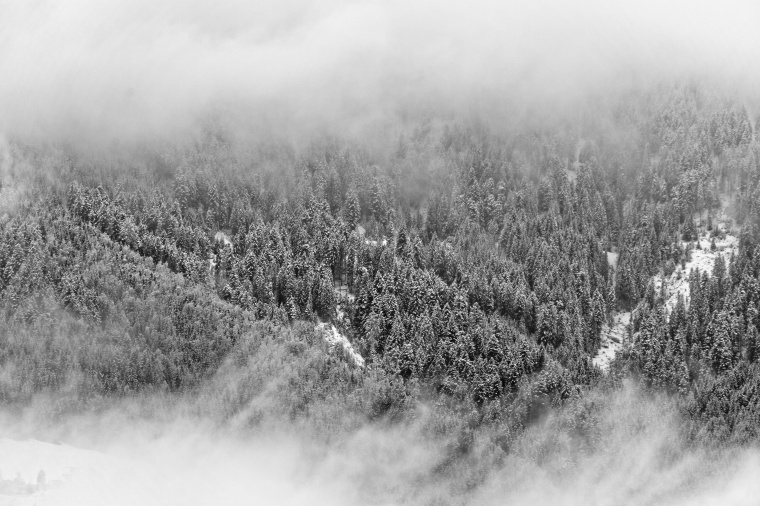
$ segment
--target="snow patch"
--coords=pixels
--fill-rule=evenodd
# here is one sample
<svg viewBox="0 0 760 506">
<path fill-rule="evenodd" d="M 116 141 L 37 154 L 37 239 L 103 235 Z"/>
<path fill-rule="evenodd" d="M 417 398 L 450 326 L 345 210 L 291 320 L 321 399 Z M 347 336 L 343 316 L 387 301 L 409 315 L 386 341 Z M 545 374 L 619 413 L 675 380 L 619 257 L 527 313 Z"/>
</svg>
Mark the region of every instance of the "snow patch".
<svg viewBox="0 0 760 506">
<path fill-rule="evenodd" d="M 214 236 L 215 241 L 222 243 L 223 246 L 229 246 L 234 249 L 233 244 L 231 240 L 227 234 L 222 231 L 217 231 Z"/>
<path fill-rule="evenodd" d="M 604 324 L 600 337 L 601 341 L 599 350 L 592 361 L 595 366 L 606 372 L 609 370 L 609 365 L 615 357 L 617 353 L 622 346 L 627 329 L 631 316 L 631 312 L 622 312 L 614 315 L 612 325 Z M 613 281 L 613 287 L 615 284 L 615 279 L 618 263 L 619 253 L 615 251 L 609 251 L 606 254 L 608 264 L 612 271 Z"/>
<path fill-rule="evenodd" d="M 341 333 L 335 325 L 326 323 L 319 323 L 315 329 L 321 332 L 326 342 L 334 349 L 340 347 L 350 362 L 359 367 L 363 367 L 365 363 L 364 359 L 353 347 L 348 338 Z M 333 290 L 339 300 L 351 302 L 355 301 L 355 295 L 350 292 L 347 285 L 343 284 Z M 343 322 L 347 317 L 343 304 L 339 303 L 336 306 L 336 314 L 338 322 Z"/>
<path fill-rule="evenodd" d="M 606 324 L 603 327 L 601 335 L 601 345 L 597 354 L 593 359 L 593 364 L 605 372 L 609 370 L 609 365 L 615 357 L 618 351 L 622 348 L 627 332 L 627 328 L 630 323 L 631 316 L 631 312 L 623 312 L 614 315 L 612 327 Z"/>
<path fill-rule="evenodd" d="M 684 297 L 684 301 L 688 307 L 690 295 L 688 279 L 692 269 L 696 269 L 700 274 L 704 272 L 711 274 L 717 258 L 722 257 L 728 269 L 731 256 L 738 254 L 738 247 L 739 241 L 737 237 L 726 233 L 725 239 L 715 239 L 715 250 L 711 250 L 711 239 L 705 234 L 699 236 L 698 242 L 700 249 L 694 247 L 691 252 L 691 260 L 685 263 L 684 269 L 679 264 L 673 273 L 666 278 L 665 297 L 665 306 L 669 314 L 677 304 L 679 294 Z M 661 290 L 663 274 L 661 273 L 653 277 L 654 288 L 658 294 Z M 683 242 L 683 248 L 687 247 L 690 242 Z"/>
<path fill-rule="evenodd" d="M 350 362 L 359 367 L 364 367 L 365 363 L 364 359 L 353 347 L 353 346 L 346 336 L 345 336 L 339 331 L 335 325 L 327 323 L 319 323 L 316 327 L 317 331 L 322 333 L 322 336 L 332 349 L 340 348 Z"/>
<path fill-rule="evenodd" d="M 684 267 L 678 265 L 672 274 L 665 279 L 665 307 L 668 313 L 672 312 L 677 303 L 679 295 L 683 297 L 684 301 L 688 307 L 690 294 L 688 281 L 691 270 L 696 269 L 699 273 L 706 272 L 711 275 L 716 260 L 720 257 L 724 259 L 727 269 L 732 255 L 738 254 L 739 238 L 731 233 L 736 231 L 733 221 L 726 212 L 728 201 L 726 197 L 722 201 L 723 206 L 716 219 L 716 228 L 724 235 L 722 239 L 715 237 L 715 249 L 711 250 L 712 240 L 705 232 L 698 237 L 699 250 L 694 246 L 691 251 L 691 260 L 685 263 Z M 605 371 L 609 370 L 609 365 L 623 345 L 631 317 L 631 312 L 615 314 L 612 326 L 605 325 L 602 330 L 600 349 L 593 360 L 594 365 Z M 607 252 L 607 262 L 613 270 L 613 281 L 616 272 L 618 257 L 618 253 Z M 663 272 L 651 278 L 657 295 L 661 291 L 663 279 Z M 707 216 L 703 213 L 695 213 L 695 219 L 707 220 Z M 681 243 L 684 250 L 690 245 L 689 241 Z"/>
<path fill-rule="evenodd" d="M 608 265 L 613 269 L 613 272 L 616 272 L 618 263 L 619 253 L 610 251 L 606 253 Z"/>
</svg>

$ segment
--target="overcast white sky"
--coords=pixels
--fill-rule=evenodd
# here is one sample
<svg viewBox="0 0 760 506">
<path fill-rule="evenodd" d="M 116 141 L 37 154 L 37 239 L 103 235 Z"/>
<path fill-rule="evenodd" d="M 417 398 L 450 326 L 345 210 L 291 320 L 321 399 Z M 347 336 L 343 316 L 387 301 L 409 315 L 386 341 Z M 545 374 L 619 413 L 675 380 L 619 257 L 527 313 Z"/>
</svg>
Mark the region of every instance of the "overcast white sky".
<svg viewBox="0 0 760 506">
<path fill-rule="evenodd" d="M 178 133 L 211 108 L 240 111 L 252 121 L 296 127 L 329 124 L 348 131 L 374 121 L 382 121 L 409 107 L 454 108 L 470 105 L 473 100 L 488 104 L 566 102 L 590 92 L 618 89 L 629 84 L 696 74 L 751 88 L 756 82 L 760 48 L 760 1 L 643 0 L 620 2 L 605 0 L 514 0 L 451 2 L 428 0 L 307 1 L 303 0 L 113 0 L 0 0 L 0 130 L 10 136 L 29 135 L 51 139 L 70 136 L 117 137 Z"/>
</svg>

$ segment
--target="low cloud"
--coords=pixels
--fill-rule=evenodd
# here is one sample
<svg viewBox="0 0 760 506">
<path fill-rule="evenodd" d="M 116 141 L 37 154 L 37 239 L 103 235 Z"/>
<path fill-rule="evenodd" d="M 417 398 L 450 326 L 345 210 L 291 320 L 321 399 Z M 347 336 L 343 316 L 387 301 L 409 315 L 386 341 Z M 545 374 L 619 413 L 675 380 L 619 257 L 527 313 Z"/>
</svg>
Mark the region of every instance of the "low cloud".
<svg viewBox="0 0 760 506">
<path fill-rule="evenodd" d="M 298 0 L 156 2 L 118 0 L 111 2 L 38 0 L 29 2 L 6 2 L 0 22 L 0 129 L 10 137 L 52 141 L 128 142 L 154 138 L 171 139 L 190 133 L 207 116 L 219 116 L 254 136 L 269 131 L 287 137 L 326 131 L 349 135 L 389 126 L 410 113 L 489 114 L 505 120 L 536 108 L 559 109 L 596 94 L 605 94 L 664 80 L 706 77 L 743 90 L 758 83 L 755 63 L 760 56 L 760 44 L 754 23 L 760 16 L 757 2 L 737 0 L 721 3 L 679 0 L 664 4 L 653 0 L 626 3 L 584 0 L 570 4 L 554 0 L 501 2 L 482 0 L 463 4 L 417 0 L 307 2 Z"/>
<path fill-rule="evenodd" d="M 233 504 L 435 504 L 524 505 L 533 504 L 582 505 L 593 504 L 662 505 L 700 504 L 752 505 L 760 492 L 756 477 L 760 469 L 760 454 L 754 449 L 709 449 L 689 445 L 680 429 L 678 409 L 665 397 L 648 397 L 630 385 L 607 395 L 593 393 L 579 405 L 571 404 L 526 430 L 505 452 L 491 440 L 488 425 L 476 431 L 470 451 L 452 462 L 445 450 L 450 436 L 434 437 L 430 429 L 434 417 L 429 409 L 421 407 L 415 420 L 392 425 L 368 423 L 352 430 L 333 432 L 328 439 L 285 420 L 277 424 L 242 429 L 205 416 L 196 416 L 198 399 L 184 400 L 167 409 L 166 399 L 134 399 L 117 402 L 109 409 L 70 417 L 55 424 L 41 423 L 41 403 L 27 409 L 26 414 L 14 422 L 7 416 L 0 423 L 1 485 L 18 475 L 18 482 L 30 485 L 24 494 L 0 491 L 0 503 L 4 497 L 42 504 Z M 590 408 L 585 435 L 576 430 L 580 411 Z M 35 488 L 39 470 L 45 471 L 46 487 Z"/>
</svg>

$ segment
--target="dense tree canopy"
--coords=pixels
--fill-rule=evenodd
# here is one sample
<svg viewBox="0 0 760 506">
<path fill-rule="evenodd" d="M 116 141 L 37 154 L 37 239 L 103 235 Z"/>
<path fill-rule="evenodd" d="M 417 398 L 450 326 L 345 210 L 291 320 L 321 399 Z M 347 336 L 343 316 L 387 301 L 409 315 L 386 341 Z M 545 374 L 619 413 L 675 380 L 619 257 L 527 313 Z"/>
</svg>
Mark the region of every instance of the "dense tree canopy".
<svg viewBox="0 0 760 506">
<path fill-rule="evenodd" d="M 646 389 L 668 392 L 684 413 L 688 435 L 696 443 L 720 444 L 756 441 L 760 418 L 760 311 L 760 151 L 745 107 L 687 88 L 674 88 L 663 94 L 630 96 L 576 125 L 560 123 L 542 129 L 496 133 L 483 126 L 432 120 L 402 128 L 396 148 L 384 153 L 357 140 L 321 138 L 302 151 L 271 144 L 242 148 L 219 132 L 209 133 L 192 147 L 82 155 L 60 147 L 11 146 L 13 157 L 31 168 L 3 174 L 3 192 L 16 195 L 0 221 L 0 404 L 20 406 L 41 392 L 65 392 L 69 410 L 102 397 L 148 391 L 179 392 L 200 387 L 234 357 L 248 357 L 266 370 L 289 370 L 287 411 L 291 417 L 324 417 L 313 405 L 323 400 L 363 418 L 402 419 L 416 401 L 430 402 L 441 411 L 441 431 L 459 431 L 461 444 L 451 455 L 466 454 L 477 427 L 495 427 L 492 444 L 508 452 L 513 435 L 547 411 L 631 377 Z M 669 308 L 651 281 L 687 262 L 701 232 L 718 239 L 727 232 L 711 224 L 717 210 L 727 205 L 741 231 L 737 255 L 725 262 L 720 256 L 711 272 L 690 272 L 687 296 Z M 633 310 L 625 344 L 606 374 L 592 363 L 614 314 Z M 362 368 L 319 339 L 315 323 L 334 324 L 367 362 Z"/>
</svg>

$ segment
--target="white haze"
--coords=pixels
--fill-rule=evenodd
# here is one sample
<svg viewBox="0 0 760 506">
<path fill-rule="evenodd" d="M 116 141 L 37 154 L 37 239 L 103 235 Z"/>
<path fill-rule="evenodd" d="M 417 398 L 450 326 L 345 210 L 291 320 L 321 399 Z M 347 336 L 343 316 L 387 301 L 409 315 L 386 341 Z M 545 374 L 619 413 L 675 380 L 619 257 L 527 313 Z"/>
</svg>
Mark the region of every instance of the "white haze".
<svg viewBox="0 0 760 506">
<path fill-rule="evenodd" d="M 292 137 L 326 131 L 343 135 L 366 134 L 389 126 L 414 113 L 491 115 L 494 120 L 514 121 L 536 110 L 561 110 L 587 98 L 680 79 L 708 79 L 743 93 L 760 89 L 760 3 L 752 1 L 550 1 L 546 0 L 443 2 L 428 0 L 327 1 L 137 0 L 0 0 L 0 137 L 34 142 L 129 143 L 156 138 L 174 140 L 190 133 L 206 118 L 222 118 L 252 135 L 274 134 Z M 673 412 L 663 417 L 663 403 L 643 401 L 628 390 L 612 401 L 603 419 L 598 451 L 578 456 L 561 445 L 541 467 L 529 458 L 557 435 L 551 422 L 527 430 L 521 451 L 496 459 L 501 465 L 488 467 L 480 483 L 467 491 L 455 487 L 456 477 L 429 478 L 441 460 L 442 443 L 428 440 L 419 424 L 390 428 L 368 426 L 331 444 L 296 429 L 247 433 L 180 416 L 171 421 L 128 420 L 118 414 L 83 416 L 55 429 L 0 421 L 0 438 L 59 440 L 95 451 L 103 463 L 90 474 L 74 475 L 59 492 L 49 491 L 50 504 L 326 504 L 438 504 L 448 500 L 487 504 L 754 504 L 760 495 L 760 458 L 754 450 L 713 454 L 682 449 Z M 0 502 L 22 503 L 23 497 L 0 495 Z M 8 171 L 7 155 L 3 155 L 2 172 Z M 6 191 L 0 205 L 14 197 Z"/>
<path fill-rule="evenodd" d="M 0 504 L 77 505 L 103 504 L 124 505 L 281 504 L 285 505 L 430 504 L 526 505 L 551 504 L 572 506 L 617 504 L 636 505 L 720 505 L 735 506 L 755 504 L 760 491 L 760 454 L 755 450 L 713 451 L 685 449 L 677 429 L 677 413 L 664 399 L 644 399 L 630 386 L 601 401 L 595 451 L 575 452 L 572 432 L 562 429 L 558 414 L 531 428 L 516 442 L 510 455 L 482 453 L 487 442 L 486 434 L 476 436 L 472 452 L 479 457 L 462 467 L 437 476 L 434 469 L 443 461 L 445 441 L 432 440 L 425 430 L 429 415 L 422 407 L 417 421 L 391 427 L 369 424 L 352 432 L 334 434 L 329 443 L 306 430 L 293 428 L 284 420 L 277 429 L 241 430 L 187 415 L 181 408 L 173 416 L 137 417 L 134 400 L 99 414 L 83 414 L 53 426 L 37 424 L 39 413 L 14 421 L 0 419 L 0 470 L 5 480 L 13 479 L 19 461 L 27 466 L 21 481 L 33 483 L 40 468 L 48 477 L 46 490 L 29 495 L 0 493 Z M 29 437 L 56 442 L 55 446 L 37 443 Z M 467 482 L 471 476 L 481 476 L 477 482 Z M 482 467 L 480 475 L 469 471 Z"/>
<path fill-rule="evenodd" d="M 576 100 L 658 82 L 682 79 L 711 79 L 740 90 L 751 90 L 759 83 L 756 61 L 760 61 L 760 3 L 752 1 L 644 0 L 634 2 L 535 0 L 448 2 L 425 0 L 306 1 L 302 0 L 168 0 L 159 2 L 148 0 L 0 0 L 0 132 L 9 137 L 47 141 L 129 142 L 159 137 L 170 140 L 191 131 L 200 120 L 220 117 L 257 136 L 267 132 L 290 137 L 328 130 L 339 135 L 366 133 L 392 124 L 409 113 L 488 114 L 506 121 L 541 108 L 549 111 L 571 106 Z"/>
</svg>

